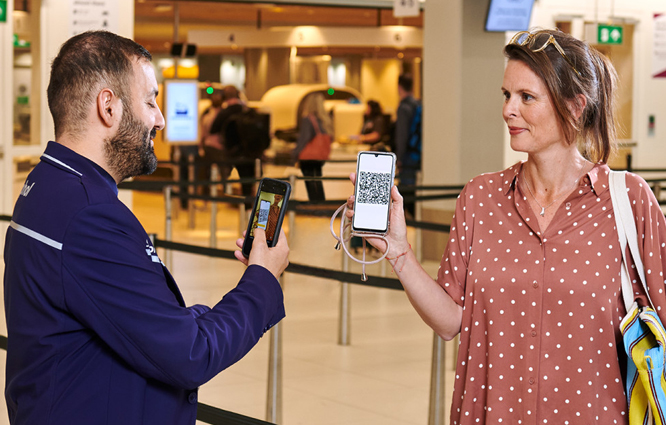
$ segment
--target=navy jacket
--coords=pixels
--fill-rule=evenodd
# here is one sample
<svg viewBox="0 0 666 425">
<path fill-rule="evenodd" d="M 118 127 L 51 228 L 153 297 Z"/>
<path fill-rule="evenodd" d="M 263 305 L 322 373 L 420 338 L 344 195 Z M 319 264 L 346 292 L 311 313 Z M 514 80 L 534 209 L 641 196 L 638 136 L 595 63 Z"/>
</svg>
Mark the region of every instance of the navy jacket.
<svg viewBox="0 0 666 425">
<path fill-rule="evenodd" d="M 60 144 L 50 142 L 40 162 L 30 174 L 18 199 L 6 237 L 4 286 L 8 341 L 5 395 L 11 424 L 97 425 L 195 424 L 197 388 L 245 355 L 264 333 L 284 316 L 283 295 L 278 282 L 269 271 L 259 266 L 249 266 L 238 285 L 212 308 L 200 305 L 186 307 L 175 281 L 159 259 L 147 234 L 131 211 L 118 199 L 116 186 L 111 176 L 95 164 Z"/>
</svg>

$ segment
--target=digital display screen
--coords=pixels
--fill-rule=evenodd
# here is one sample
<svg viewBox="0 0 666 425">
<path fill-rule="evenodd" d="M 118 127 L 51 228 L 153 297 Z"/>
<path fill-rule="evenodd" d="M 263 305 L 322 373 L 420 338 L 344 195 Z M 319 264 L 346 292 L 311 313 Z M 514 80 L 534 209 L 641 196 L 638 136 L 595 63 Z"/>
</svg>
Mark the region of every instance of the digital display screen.
<svg viewBox="0 0 666 425">
<path fill-rule="evenodd" d="M 257 210 L 254 215 L 254 219 L 250 233 L 250 237 L 254 237 L 254 229 L 258 227 L 264 229 L 266 233 L 266 239 L 269 243 L 273 240 L 277 226 L 280 212 L 283 206 L 284 196 L 285 195 L 261 191 L 259 195 L 259 201 L 257 204 Z"/>
<path fill-rule="evenodd" d="M 165 98 L 165 139 L 169 142 L 194 143 L 198 142 L 199 136 L 199 123 L 198 108 L 199 96 L 198 81 L 194 80 L 168 80 L 164 82 Z"/>
<path fill-rule="evenodd" d="M 525 31 L 529 29 L 534 0 L 491 0 L 489 6 L 487 17 L 485 25 L 485 30 L 491 32 L 520 31 Z"/>
</svg>

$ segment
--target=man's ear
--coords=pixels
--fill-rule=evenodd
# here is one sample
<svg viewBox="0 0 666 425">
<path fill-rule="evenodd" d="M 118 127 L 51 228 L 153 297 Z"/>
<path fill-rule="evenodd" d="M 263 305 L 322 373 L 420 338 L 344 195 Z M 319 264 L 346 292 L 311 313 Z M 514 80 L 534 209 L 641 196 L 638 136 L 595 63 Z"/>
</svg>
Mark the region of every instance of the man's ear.
<svg viewBox="0 0 666 425">
<path fill-rule="evenodd" d="M 123 105 L 119 97 L 109 88 L 105 88 L 97 95 L 97 108 L 98 114 L 102 122 L 109 128 L 114 126 L 116 122 L 121 119 Z"/>
<path fill-rule="evenodd" d="M 575 120 L 577 122 L 585 109 L 587 102 L 587 98 L 582 94 L 578 94 L 573 100 L 568 101 L 569 105 L 569 109 Z"/>
</svg>

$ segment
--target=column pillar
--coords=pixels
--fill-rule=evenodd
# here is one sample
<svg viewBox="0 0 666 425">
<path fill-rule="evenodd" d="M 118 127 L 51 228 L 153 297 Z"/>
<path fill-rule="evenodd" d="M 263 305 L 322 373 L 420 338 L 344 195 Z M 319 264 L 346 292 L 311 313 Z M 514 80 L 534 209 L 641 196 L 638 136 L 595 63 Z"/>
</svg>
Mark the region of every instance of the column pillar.
<svg viewBox="0 0 666 425">
<path fill-rule="evenodd" d="M 245 90 L 245 94 L 249 100 L 260 100 L 264 93 L 269 89 L 276 86 L 290 83 L 290 55 L 291 49 L 287 47 L 282 48 L 248 48 L 244 51 L 246 75 Z"/>
<path fill-rule="evenodd" d="M 502 170 L 504 166 L 504 125 L 501 113 L 502 103 L 501 87 L 505 60 L 502 51 L 505 40 L 505 34 L 484 32 L 484 23 L 489 0 L 452 0 L 428 3 L 424 24 L 423 95 L 423 185 L 463 184 L 473 176 L 486 172 Z M 453 201 L 430 201 L 423 205 L 423 221 L 449 223 L 455 205 Z M 440 260 L 449 235 L 424 231 L 424 260 Z"/>
</svg>

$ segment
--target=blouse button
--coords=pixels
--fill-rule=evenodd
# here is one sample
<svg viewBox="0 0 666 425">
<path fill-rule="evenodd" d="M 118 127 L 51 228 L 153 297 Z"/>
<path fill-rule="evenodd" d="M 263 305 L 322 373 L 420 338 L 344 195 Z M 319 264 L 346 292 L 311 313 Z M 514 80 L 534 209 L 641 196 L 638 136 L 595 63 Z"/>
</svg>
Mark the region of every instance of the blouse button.
<svg viewBox="0 0 666 425">
<path fill-rule="evenodd" d="M 535 379 L 534 378 L 530 378 L 529 381 L 530 385 L 533 385 L 535 383 Z"/>
<path fill-rule="evenodd" d="M 572 203 L 568 202 L 565 204 L 566 210 L 570 210 L 571 206 L 571 204 Z"/>
<path fill-rule="evenodd" d="M 535 280 L 533 283 L 533 287 L 536 288 L 538 287 L 538 282 Z"/>
<path fill-rule="evenodd" d="M 537 332 L 536 331 L 532 331 L 531 333 L 532 337 L 536 337 L 537 336 Z"/>
</svg>

